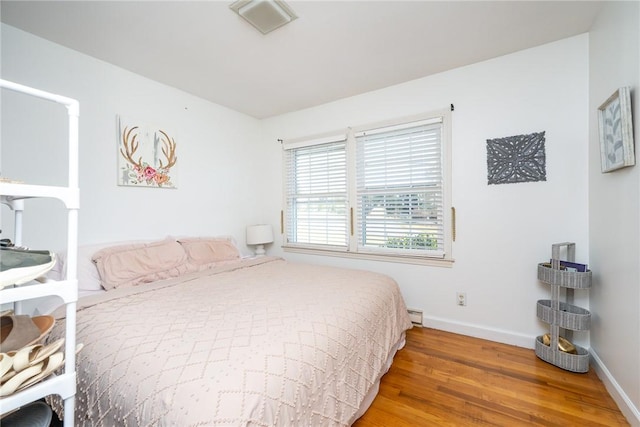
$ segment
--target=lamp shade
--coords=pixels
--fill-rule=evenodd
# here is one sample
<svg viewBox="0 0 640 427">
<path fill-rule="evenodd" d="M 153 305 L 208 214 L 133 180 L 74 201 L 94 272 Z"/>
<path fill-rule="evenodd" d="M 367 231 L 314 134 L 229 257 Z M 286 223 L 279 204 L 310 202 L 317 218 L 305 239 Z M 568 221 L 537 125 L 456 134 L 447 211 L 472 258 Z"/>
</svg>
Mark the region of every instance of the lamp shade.
<svg viewBox="0 0 640 427">
<path fill-rule="evenodd" d="M 251 245 L 259 245 L 273 242 L 274 238 L 272 228 L 272 226 L 267 224 L 261 224 L 259 225 L 251 225 L 246 228 L 246 244 Z"/>
</svg>

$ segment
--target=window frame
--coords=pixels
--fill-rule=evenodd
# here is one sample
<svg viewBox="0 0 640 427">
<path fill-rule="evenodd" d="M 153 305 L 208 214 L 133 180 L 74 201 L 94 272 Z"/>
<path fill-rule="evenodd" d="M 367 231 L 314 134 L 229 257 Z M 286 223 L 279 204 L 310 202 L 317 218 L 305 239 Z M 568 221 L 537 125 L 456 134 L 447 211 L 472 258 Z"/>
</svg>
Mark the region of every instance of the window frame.
<svg viewBox="0 0 640 427">
<path fill-rule="evenodd" d="M 283 173 L 283 191 L 281 219 L 282 248 L 286 252 L 320 255 L 414 264 L 451 267 L 453 263 L 452 249 L 453 245 L 453 223 L 451 189 L 452 185 L 451 164 L 451 112 L 449 108 L 435 111 L 376 122 L 318 135 L 283 141 L 282 147 Z M 358 247 L 358 229 L 359 223 L 356 174 L 357 154 L 356 134 L 393 126 L 401 126 L 409 123 L 436 119 L 440 119 L 442 123 L 441 140 L 443 222 L 443 254 L 435 257 L 433 253 L 425 254 L 409 251 L 403 253 L 396 251 L 369 251 Z M 346 140 L 347 222 L 348 226 L 346 247 L 334 247 L 323 245 L 302 244 L 287 241 L 287 229 L 288 225 L 287 214 L 287 150 L 330 142 L 333 138 L 334 142 L 339 139 Z"/>
</svg>

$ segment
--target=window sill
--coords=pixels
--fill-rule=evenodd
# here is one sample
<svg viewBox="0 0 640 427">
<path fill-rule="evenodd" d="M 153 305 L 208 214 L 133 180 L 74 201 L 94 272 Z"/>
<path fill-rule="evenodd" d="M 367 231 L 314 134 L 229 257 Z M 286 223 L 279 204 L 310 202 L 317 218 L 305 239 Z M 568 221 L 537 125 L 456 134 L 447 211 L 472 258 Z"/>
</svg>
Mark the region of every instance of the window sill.
<svg viewBox="0 0 640 427">
<path fill-rule="evenodd" d="M 305 248 L 294 246 L 281 246 L 285 252 L 298 253 L 312 255 L 329 256 L 345 258 L 360 259 L 385 262 L 389 262 L 410 264 L 432 266 L 450 268 L 453 266 L 455 260 L 446 258 L 434 258 L 414 256 L 385 255 L 381 254 L 361 253 L 323 249 L 311 248 Z"/>
</svg>

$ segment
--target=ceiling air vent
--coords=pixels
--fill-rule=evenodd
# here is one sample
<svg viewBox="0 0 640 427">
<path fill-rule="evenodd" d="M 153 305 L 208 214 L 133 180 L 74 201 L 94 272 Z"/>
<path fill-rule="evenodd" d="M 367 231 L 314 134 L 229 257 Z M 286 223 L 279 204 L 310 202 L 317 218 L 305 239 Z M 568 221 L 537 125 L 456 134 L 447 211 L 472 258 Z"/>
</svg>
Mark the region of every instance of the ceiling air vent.
<svg viewBox="0 0 640 427">
<path fill-rule="evenodd" d="M 275 0 L 238 0 L 231 4 L 230 8 L 261 32 L 261 33 L 266 34 L 288 23 L 297 18 L 294 12 L 283 1 Z"/>
</svg>

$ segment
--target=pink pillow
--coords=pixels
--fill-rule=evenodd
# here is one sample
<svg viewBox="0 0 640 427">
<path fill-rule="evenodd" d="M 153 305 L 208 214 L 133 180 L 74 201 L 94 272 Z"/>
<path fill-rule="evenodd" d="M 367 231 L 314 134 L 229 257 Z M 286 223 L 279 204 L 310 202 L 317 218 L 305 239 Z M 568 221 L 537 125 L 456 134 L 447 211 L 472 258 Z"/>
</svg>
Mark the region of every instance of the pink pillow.
<svg viewBox="0 0 640 427">
<path fill-rule="evenodd" d="M 236 246 L 230 239 L 218 238 L 186 238 L 178 240 L 186 252 L 189 262 L 200 270 L 212 267 L 221 262 L 237 260 L 241 258 L 240 254 Z"/>
<path fill-rule="evenodd" d="M 131 244 L 106 248 L 94 253 L 92 258 L 100 275 L 103 287 L 107 290 L 115 288 L 135 285 L 178 276 L 197 269 L 188 264 L 187 255 L 181 245 L 173 239 L 165 239 L 165 240 L 147 243 Z"/>
<path fill-rule="evenodd" d="M 96 291 L 103 290 L 100 275 L 92 258 L 96 252 L 107 247 L 129 245 L 144 242 L 140 240 L 130 240 L 128 241 L 110 242 L 79 246 L 77 250 L 77 269 L 78 291 Z M 55 280 L 62 280 L 66 277 L 67 271 L 67 250 L 57 252 L 58 261 L 54 267 L 47 275 L 49 277 Z"/>
</svg>

